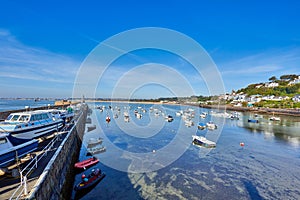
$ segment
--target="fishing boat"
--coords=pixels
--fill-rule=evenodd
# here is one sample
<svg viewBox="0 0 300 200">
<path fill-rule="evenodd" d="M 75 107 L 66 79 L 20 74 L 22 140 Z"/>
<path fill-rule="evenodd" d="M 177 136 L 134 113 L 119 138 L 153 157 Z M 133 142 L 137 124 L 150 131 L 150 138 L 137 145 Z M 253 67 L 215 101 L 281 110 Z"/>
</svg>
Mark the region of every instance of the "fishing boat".
<svg viewBox="0 0 300 200">
<path fill-rule="evenodd" d="M 106 175 L 105 174 L 101 172 L 101 170 L 97 168 L 98 169 L 93 169 L 91 173 L 87 176 L 84 174 L 82 174 L 82 181 L 77 184 L 74 188 L 75 191 L 79 191 L 87 189 L 95 185 L 101 181 Z"/>
<path fill-rule="evenodd" d="M 4 167 L 8 166 L 11 162 L 21 158 L 31 152 L 37 149 L 38 145 L 38 140 L 32 139 L 24 139 L 16 138 L 11 135 L 7 133 L 0 133 L 0 167 Z"/>
<path fill-rule="evenodd" d="M 90 167 L 98 163 L 99 161 L 100 160 L 95 157 L 93 157 L 88 159 L 87 159 L 80 162 L 75 163 L 74 167 L 78 169 L 85 169 Z"/>
<path fill-rule="evenodd" d="M 193 139 L 193 144 L 199 145 L 205 147 L 209 148 L 213 148 L 216 147 L 216 143 L 205 138 L 206 137 L 193 135 L 192 137 Z"/>
<path fill-rule="evenodd" d="M 63 119 L 54 118 L 50 112 L 46 110 L 36 110 L 38 111 L 33 111 L 14 113 L 10 114 L 5 121 L 0 123 L 0 133 L 8 133 L 13 136 L 17 138 L 26 139 L 30 139 L 39 138 L 47 134 L 52 133 L 61 129 L 64 123 Z"/>
</svg>

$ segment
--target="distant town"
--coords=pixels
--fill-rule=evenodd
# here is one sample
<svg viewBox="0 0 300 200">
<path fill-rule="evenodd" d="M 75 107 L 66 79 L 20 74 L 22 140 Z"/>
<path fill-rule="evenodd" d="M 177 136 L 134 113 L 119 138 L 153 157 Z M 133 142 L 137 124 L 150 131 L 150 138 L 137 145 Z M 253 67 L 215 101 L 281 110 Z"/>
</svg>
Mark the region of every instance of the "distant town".
<svg viewBox="0 0 300 200">
<path fill-rule="evenodd" d="M 274 76 L 270 77 L 268 81 L 260 83 L 251 84 L 244 88 L 240 89 L 236 91 L 234 90 L 230 93 L 223 94 L 215 96 L 203 96 L 177 97 L 164 97 L 156 99 L 127 99 L 121 98 L 117 99 L 105 98 L 96 98 L 84 97 L 85 101 L 119 101 L 142 102 L 147 102 L 175 104 L 182 104 L 205 105 L 209 106 L 212 105 L 225 105 L 231 107 L 239 107 L 274 108 L 287 109 L 300 108 L 300 75 L 290 74 L 292 75 L 283 75 L 278 78 Z M 82 100 L 83 97 L 78 98 L 38 98 L 0 98 L 0 99 L 11 100 L 23 100 L 46 101 L 57 101 L 66 102 L 77 101 Z"/>
</svg>

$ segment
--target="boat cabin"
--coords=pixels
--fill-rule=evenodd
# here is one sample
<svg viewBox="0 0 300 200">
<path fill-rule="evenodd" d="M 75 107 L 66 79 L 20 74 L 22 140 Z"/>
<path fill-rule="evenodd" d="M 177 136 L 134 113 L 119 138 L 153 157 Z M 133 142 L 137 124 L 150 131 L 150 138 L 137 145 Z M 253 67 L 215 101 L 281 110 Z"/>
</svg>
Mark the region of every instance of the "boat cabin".
<svg viewBox="0 0 300 200">
<path fill-rule="evenodd" d="M 31 111 L 33 112 L 19 113 L 11 113 L 7 118 L 5 121 L 5 122 L 14 123 L 35 122 L 33 121 L 47 120 L 52 118 L 52 116 L 47 112 L 35 111 Z"/>
</svg>

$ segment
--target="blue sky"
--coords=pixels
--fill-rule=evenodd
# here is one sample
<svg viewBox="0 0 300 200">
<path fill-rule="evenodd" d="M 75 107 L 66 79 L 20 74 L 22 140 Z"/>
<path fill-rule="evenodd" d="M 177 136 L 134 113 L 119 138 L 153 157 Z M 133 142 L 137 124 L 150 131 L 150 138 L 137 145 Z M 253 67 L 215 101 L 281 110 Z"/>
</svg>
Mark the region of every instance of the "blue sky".
<svg viewBox="0 0 300 200">
<path fill-rule="evenodd" d="M 283 74 L 300 74 L 300 1 L 294 1 L 195 1 L 109 1 L 27 1 L 2 1 L 0 9 L 0 82 L 1 92 L 0 97 L 72 97 L 72 90 L 76 75 L 82 63 L 92 50 L 102 41 L 116 34 L 131 29 L 143 27 L 161 27 L 175 30 L 189 36 L 202 45 L 214 61 L 222 76 L 226 90 L 238 89 L 252 83 L 267 81 L 269 77 L 274 75 L 278 77 Z M 201 77 L 197 77 L 191 67 L 179 58 L 172 57 L 167 53 L 146 50 L 142 52 L 134 52 L 126 58 L 121 58 L 113 63 L 110 69 L 112 74 L 119 73 L 112 79 L 104 76 L 105 83 L 99 83 L 99 90 L 95 93 L 100 97 L 110 97 L 112 89 L 118 78 L 137 65 L 149 62 L 157 62 L 174 67 L 179 72 L 190 82 L 196 95 L 208 95 L 209 93 Z M 169 89 L 153 84 L 138 89 L 131 97 L 138 98 L 153 98 L 172 95 Z M 157 72 L 156 77 L 164 79 Z"/>
</svg>

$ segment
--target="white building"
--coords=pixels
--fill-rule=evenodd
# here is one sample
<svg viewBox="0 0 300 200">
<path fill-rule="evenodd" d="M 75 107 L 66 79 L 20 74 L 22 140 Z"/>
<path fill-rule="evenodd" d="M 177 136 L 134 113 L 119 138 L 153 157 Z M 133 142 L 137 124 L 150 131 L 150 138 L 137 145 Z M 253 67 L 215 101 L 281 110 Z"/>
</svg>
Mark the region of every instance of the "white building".
<svg viewBox="0 0 300 200">
<path fill-rule="evenodd" d="M 265 83 L 265 87 L 271 88 L 272 87 L 278 87 L 279 85 L 279 83 L 273 82 L 267 82 L 269 83 Z"/>
<path fill-rule="evenodd" d="M 300 77 L 299 75 L 298 79 L 296 79 L 292 81 L 289 82 L 289 85 L 299 84 L 300 82 Z"/>
<path fill-rule="evenodd" d="M 300 94 L 296 95 L 291 99 L 296 102 L 300 102 Z"/>
</svg>

